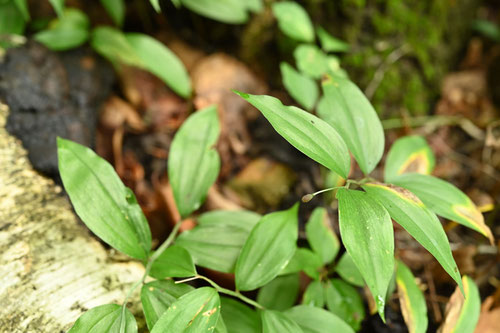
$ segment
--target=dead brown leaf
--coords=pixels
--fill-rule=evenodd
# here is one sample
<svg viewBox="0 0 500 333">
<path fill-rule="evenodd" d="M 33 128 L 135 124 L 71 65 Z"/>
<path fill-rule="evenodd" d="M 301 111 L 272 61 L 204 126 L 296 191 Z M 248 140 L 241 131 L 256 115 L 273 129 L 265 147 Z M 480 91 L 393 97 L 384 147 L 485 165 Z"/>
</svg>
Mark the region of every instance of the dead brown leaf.
<svg viewBox="0 0 500 333">
<path fill-rule="evenodd" d="M 228 183 L 228 187 L 236 193 L 243 206 L 252 210 L 265 211 L 269 208 L 276 208 L 283 199 L 289 192 L 296 179 L 296 174 L 288 167 L 284 165 L 266 158 L 257 158 L 251 162 Z"/>
<path fill-rule="evenodd" d="M 440 333 L 449 333 L 453 332 L 456 325 L 457 320 L 459 319 L 460 315 L 464 302 L 464 297 L 461 292 L 459 288 L 457 287 L 451 297 L 446 307 L 445 314 L 445 319 L 438 331 Z"/>
<path fill-rule="evenodd" d="M 475 333 L 496 333 L 500 332 L 500 307 L 492 309 L 494 301 L 494 296 L 490 296 L 486 298 L 481 307 L 481 311 L 478 323 L 474 332 Z"/>
<path fill-rule="evenodd" d="M 145 130 L 145 125 L 143 121 L 135 109 L 128 103 L 120 98 L 116 96 L 111 96 L 102 107 L 99 121 L 102 126 L 109 129 L 116 129 L 125 125 L 129 126 L 133 131 L 141 132 Z"/>
<path fill-rule="evenodd" d="M 192 77 L 193 86 L 196 94 L 194 102 L 197 110 L 213 104 L 217 105 L 221 123 L 221 134 L 218 145 L 218 150 L 221 156 L 222 162 L 221 177 L 223 178 L 233 170 L 241 167 L 248 161 L 241 156 L 246 153 L 251 145 L 251 139 L 247 127 L 247 123 L 258 115 L 257 111 L 237 95 L 233 93 L 231 89 L 257 94 L 265 93 L 267 89 L 263 83 L 242 63 L 226 54 L 219 53 L 203 58 L 193 70 Z"/>
</svg>

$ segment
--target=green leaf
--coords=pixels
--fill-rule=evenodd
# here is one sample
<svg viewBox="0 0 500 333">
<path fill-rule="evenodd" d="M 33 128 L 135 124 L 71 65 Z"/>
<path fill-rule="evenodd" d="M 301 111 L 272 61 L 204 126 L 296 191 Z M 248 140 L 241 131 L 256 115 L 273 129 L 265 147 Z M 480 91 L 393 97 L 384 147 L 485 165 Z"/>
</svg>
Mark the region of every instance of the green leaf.
<svg viewBox="0 0 500 333">
<path fill-rule="evenodd" d="M 86 42 L 89 37 L 89 29 L 90 23 L 88 18 L 85 13 L 77 9 L 69 8 L 64 11 L 64 15 L 51 21 L 48 29 L 41 31 L 34 35 L 34 39 L 43 44 L 50 49 L 56 51 L 62 51 L 78 47 Z"/>
<path fill-rule="evenodd" d="M 341 318 L 356 331 L 358 331 L 365 316 L 364 306 L 363 301 L 357 290 L 353 287 L 340 279 L 333 279 L 328 281 L 325 287 L 325 299 L 327 307 L 332 313 Z"/>
<path fill-rule="evenodd" d="M 298 305 L 286 311 L 285 315 L 294 320 L 301 328 L 304 333 L 323 333 L 327 332 L 344 333 L 354 333 L 354 330 L 344 321 L 332 313 L 320 308 L 304 305 Z"/>
<path fill-rule="evenodd" d="M 103 27 L 98 27 L 93 30 L 91 36 L 91 44 L 95 51 L 113 63 L 122 63 L 142 68 L 144 67 L 142 60 L 136 53 L 125 36 L 121 31 L 114 28 L 102 26 Z"/>
<path fill-rule="evenodd" d="M 317 83 L 312 79 L 307 76 L 302 74 L 297 71 L 291 66 L 285 62 L 281 62 L 280 66 L 283 83 L 286 89 L 291 96 L 302 106 L 306 109 L 310 111 L 313 109 L 319 94 Z"/>
<path fill-rule="evenodd" d="M 243 210 L 216 210 L 208 212 L 201 215 L 197 218 L 197 222 L 199 226 L 225 226 L 239 228 L 248 232 L 249 233 L 253 228 L 256 224 L 262 217 L 260 214 L 251 211 Z"/>
<path fill-rule="evenodd" d="M 125 187 L 111 165 L 88 148 L 74 142 L 57 137 L 59 170 L 65 188 L 78 215 L 91 231 L 108 244 L 118 250 L 134 258 L 144 260 L 148 257 L 151 246 L 151 233 L 146 220 L 131 190 Z"/>
<path fill-rule="evenodd" d="M 114 304 L 108 304 L 93 308 L 86 312 L 79 318 L 68 332 L 69 333 L 98 333 L 102 332 L 113 333 L 136 333 L 138 330 L 136 320 L 130 311 L 122 306 Z"/>
<path fill-rule="evenodd" d="M 318 26 L 316 29 L 316 32 L 321 44 L 322 49 L 326 52 L 345 52 L 349 51 L 350 47 L 347 43 L 333 36 L 329 33 L 322 27 Z"/>
<path fill-rule="evenodd" d="M 220 313 L 220 301 L 218 293 L 215 289 L 208 287 L 203 287 L 194 290 L 182 296 L 170 306 L 167 310 L 158 320 L 151 333 L 175 332 L 178 333 L 192 333 L 207 332 L 210 328 L 214 329 L 217 323 Z"/>
<path fill-rule="evenodd" d="M 13 0 L 14 4 L 16 5 L 18 9 L 21 13 L 25 21 L 29 21 L 30 20 L 30 16 L 28 7 L 27 0 Z"/>
<path fill-rule="evenodd" d="M 150 274 L 153 277 L 157 279 L 162 279 L 168 277 L 188 277 L 196 275 L 196 271 L 193 260 L 187 250 L 182 247 L 177 245 L 173 245 L 165 250 L 153 263 L 151 267 Z"/>
<path fill-rule="evenodd" d="M 317 207 L 310 216 L 305 228 L 307 239 L 312 249 L 320 256 L 323 263 L 326 264 L 331 262 L 336 256 L 340 247 L 340 243 L 330 224 L 330 223 L 326 209 L 321 207 Z"/>
<path fill-rule="evenodd" d="M 125 7 L 124 0 L 101 0 L 101 3 L 111 17 L 113 21 L 117 26 L 121 27 L 123 24 L 124 19 L 125 15 Z"/>
<path fill-rule="evenodd" d="M 430 174 L 434 168 L 435 164 L 435 157 L 433 152 L 423 137 L 417 136 L 406 136 L 395 141 L 388 153 L 385 164 L 384 176 L 385 182 L 391 182 L 400 175 L 404 173 L 413 173 Z"/>
<path fill-rule="evenodd" d="M 330 74 L 340 78 L 349 79 L 347 72 L 340 67 L 340 61 L 338 57 L 333 55 L 328 55 L 326 58 L 327 69 L 327 73 L 331 73 Z"/>
<path fill-rule="evenodd" d="M 252 290 L 264 285 L 273 280 L 288 263 L 293 256 L 297 248 L 296 244 L 298 236 L 298 203 L 288 210 L 267 214 L 258 222 L 251 232 L 242 249 L 236 264 L 235 275 L 236 286 L 238 290 Z"/>
<path fill-rule="evenodd" d="M 411 192 L 400 187 L 376 183 L 363 184 L 363 189 L 373 198 L 380 202 L 387 210 L 392 218 L 399 224 L 425 248 L 433 255 L 445 270 L 457 283 L 462 289 L 460 274 L 453 258 L 448 240 L 441 224 L 436 215 L 426 208 L 422 202 Z"/>
<path fill-rule="evenodd" d="M 439 331 L 439 332 L 474 333 L 478 322 L 481 310 L 481 300 L 478 288 L 473 279 L 467 276 L 462 277 L 463 285 L 463 295 L 458 288 L 455 291 L 452 295 L 446 307 L 445 321 Z"/>
<path fill-rule="evenodd" d="M 179 95 L 183 97 L 189 97 L 191 94 L 191 86 L 190 79 L 184 66 L 178 57 L 163 44 L 155 39 L 147 35 L 138 33 L 132 33 L 124 34 L 120 31 L 116 29 L 108 27 L 98 27 L 92 32 L 91 44 L 96 51 L 109 60 L 114 63 L 119 62 L 142 68 L 154 74 L 162 80 Z"/>
<path fill-rule="evenodd" d="M 364 287 L 365 283 L 361 274 L 348 252 L 345 252 L 340 259 L 336 267 L 335 266 L 335 271 L 346 281 L 354 285 L 360 287 Z"/>
<path fill-rule="evenodd" d="M 240 24 L 245 23 L 248 19 L 247 6 L 244 1 L 236 0 L 219 0 L 215 1 L 211 0 L 179 0 L 183 5 L 192 11 L 198 14 L 224 23 L 233 24 Z"/>
<path fill-rule="evenodd" d="M 246 8 L 251 11 L 254 12 L 260 12 L 263 8 L 263 0 L 247 0 L 246 3 Z"/>
<path fill-rule="evenodd" d="M 65 0 L 49 0 L 57 15 L 60 17 L 64 15 L 65 4 Z"/>
<path fill-rule="evenodd" d="M 485 19 L 478 19 L 472 22 L 472 29 L 478 32 L 484 36 L 489 38 L 497 42 L 500 42 L 500 27 L 496 23 L 489 21 Z"/>
<path fill-rule="evenodd" d="M 294 320 L 282 313 L 277 311 L 269 310 L 264 310 L 261 312 L 262 324 L 262 333 L 275 333 L 279 332 L 296 333 L 304 333 L 300 327 Z"/>
<path fill-rule="evenodd" d="M 240 302 L 237 301 L 237 300 L 225 297 L 221 297 L 221 313 L 226 325 L 228 332 L 249 333 L 261 333 L 261 322 L 260 317 L 256 312 Z"/>
<path fill-rule="evenodd" d="M 228 333 L 228 331 L 222 316 L 220 315 L 218 319 L 217 324 L 215 328 L 215 333 Z M 210 328 L 209 329 L 210 331 Z"/>
<path fill-rule="evenodd" d="M 265 308 L 275 310 L 283 311 L 293 306 L 297 299 L 300 285 L 299 275 L 296 273 L 277 277 L 269 283 L 262 287 L 257 294 L 257 302 Z"/>
<path fill-rule="evenodd" d="M 147 35 L 138 33 L 129 33 L 125 35 L 128 42 L 146 69 L 160 78 L 175 92 L 181 96 L 186 98 L 191 95 L 191 83 L 188 73 L 180 59 L 169 49 L 162 43 Z"/>
<path fill-rule="evenodd" d="M 197 220 L 198 224 L 194 229 L 183 232 L 177 239 L 175 243 L 187 249 L 197 265 L 218 271 L 228 273 L 232 273 L 241 250 L 251 230 L 260 219 L 261 215 L 248 211 L 224 211 L 212 211 L 201 215 Z"/>
<path fill-rule="evenodd" d="M 4 3 L 0 2 L 0 34 L 13 34 L 22 35 L 24 31 L 25 27 L 25 20 L 22 13 L 13 1 L 8 1 Z M 0 48 L 4 45 L 0 44 Z"/>
<path fill-rule="evenodd" d="M 325 303 L 324 296 L 324 289 L 321 281 L 316 280 L 311 282 L 307 287 L 303 295 L 302 300 L 302 304 L 317 307 L 322 309 Z"/>
<path fill-rule="evenodd" d="M 354 156 L 363 172 L 368 175 L 376 166 L 380 160 L 383 154 L 385 141 L 383 128 L 376 112 L 361 90 L 353 83 L 350 80 L 337 77 L 329 77 L 323 81 L 323 87 L 324 97 L 318 105 L 318 115 L 335 129 L 344 140 L 347 146 Z"/>
<path fill-rule="evenodd" d="M 144 284 L 141 290 L 141 301 L 147 325 L 150 331 L 152 330 L 158 319 L 179 297 L 195 289 L 187 284 L 177 284 L 172 280 L 162 280 L 160 281 L 155 281 Z"/>
<path fill-rule="evenodd" d="M 293 106 L 285 106 L 277 99 L 271 96 L 259 95 L 252 95 L 236 92 L 239 95 L 261 111 L 277 132 L 296 148 L 307 156 L 331 170 L 336 172 L 346 179 L 350 169 L 350 157 L 345 143 L 335 130 L 324 121 L 305 111 Z"/>
<path fill-rule="evenodd" d="M 316 280 L 320 280 L 320 270 L 323 265 L 321 259 L 318 254 L 315 253 L 308 249 L 302 248 L 297 248 L 294 255 L 287 265 L 278 275 L 284 275 L 292 273 L 296 273 L 302 271 L 306 273 L 310 277 Z"/>
<path fill-rule="evenodd" d="M 159 0 L 150 0 L 150 2 L 153 7 L 157 13 L 160 13 L 161 12 L 161 8 L 159 2 Z M 177 1 L 180 1 L 178 0 L 172 0 L 172 1 L 175 5 Z M 176 6 L 177 8 L 177 5 Z"/>
<path fill-rule="evenodd" d="M 451 183 L 429 175 L 414 173 L 400 175 L 394 179 L 393 183 L 409 190 L 413 193 L 432 211 L 438 215 L 461 224 L 478 232 L 489 238 L 492 245 L 495 242 L 490 228 L 485 223 L 483 215 L 472 201 L 464 193 Z"/>
<path fill-rule="evenodd" d="M 339 222 L 342 241 L 364 279 L 374 297 L 380 317 L 385 320 L 384 311 L 387 289 L 393 274 L 394 266 L 394 233 L 391 219 L 385 208 L 364 192 L 339 188 L 337 195 L 339 202 Z"/>
<path fill-rule="evenodd" d="M 210 106 L 193 114 L 185 121 L 176 134 L 171 144 L 168 162 L 168 174 L 177 207 L 182 218 L 184 218 L 200 207 L 204 201 L 208 191 L 217 178 L 220 167 L 220 159 L 218 154 L 214 147 L 217 141 L 220 131 L 219 121 L 216 106 Z"/>
<path fill-rule="evenodd" d="M 290 38 L 300 41 L 309 42 L 314 42 L 314 31 L 312 23 L 306 11 L 298 3 L 291 1 L 282 1 L 280 2 L 276 2 L 272 4 L 272 11 L 278 22 L 278 25 L 281 31 Z"/>
<path fill-rule="evenodd" d="M 404 265 L 402 261 L 398 261 L 397 266 L 396 281 L 398 288 L 398 294 L 402 313 L 406 324 L 410 333 L 425 333 L 427 330 L 428 323 L 426 302 L 423 293 L 419 288 L 412 273 L 409 268 Z"/>
<path fill-rule="evenodd" d="M 322 75 L 326 73 L 331 69 L 331 65 L 326 54 L 322 51 L 315 45 L 305 44 L 301 44 L 295 49 L 293 54 L 298 68 L 301 72 L 315 79 L 319 79 Z"/>
</svg>

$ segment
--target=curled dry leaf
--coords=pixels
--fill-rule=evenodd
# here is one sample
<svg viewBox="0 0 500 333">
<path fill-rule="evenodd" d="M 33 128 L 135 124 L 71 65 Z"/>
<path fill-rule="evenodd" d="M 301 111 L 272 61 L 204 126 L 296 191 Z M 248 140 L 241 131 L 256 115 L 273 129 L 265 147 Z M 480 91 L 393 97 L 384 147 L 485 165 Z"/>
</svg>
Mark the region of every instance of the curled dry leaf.
<svg viewBox="0 0 500 333">
<path fill-rule="evenodd" d="M 149 120 L 148 124 L 155 130 L 166 129 L 172 131 L 177 129 L 187 117 L 189 111 L 187 102 L 174 93 L 159 79 L 153 75 L 143 70 L 123 65 L 119 67 L 118 72 L 122 92 L 126 99 L 133 107 L 141 110 L 145 110 L 145 117 Z"/>
<path fill-rule="evenodd" d="M 437 333 L 453 333 L 464 332 L 462 333 L 474 332 L 477 323 L 479 318 L 481 300 L 477 286 L 471 278 L 464 275 L 462 279 L 464 295 L 457 286 L 446 307 L 445 320 L 439 329 Z"/>
<path fill-rule="evenodd" d="M 265 158 L 257 158 L 251 162 L 228 183 L 228 187 L 236 193 L 243 206 L 249 209 L 260 211 L 264 211 L 270 207 L 277 207 L 282 200 L 290 191 L 296 179 L 295 173 L 287 166 Z"/>
<path fill-rule="evenodd" d="M 102 108 L 100 118 L 99 120 L 101 125 L 107 128 L 112 129 L 117 129 L 125 124 L 129 126 L 132 130 L 140 132 L 145 129 L 145 125 L 143 121 L 135 109 L 128 103 L 122 99 L 116 96 L 111 96 L 105 103 Z"/>
<path fill-rule="evenodd" d="M 170 50 L 176 54 L 185 66 L 187 71 L 191 73 L 192 71 L 205 55 L 202 51 L 192 47 L 186 43 L 179 39 L 175 39 L 166 43 Z M 159 36 L 158 39 L 162 41 L 167 38 L 161 38 L 164 36 Z"/>
<path fill-rule="evenodd" d="M 252 142 L 247 127 L 248 121 L 257 118 L 258 112 L 230 90 L 234 89 L 257 94 L 265 93 L 267 88 L 245 64 L 225 54 L 218 53 L 201 59 L 197 66 L 193 68 L 192 77 L 193 86 L 196 93 L 194 103 L 197 110 L 216 103 L 221 123 L 221 135 L 218 146 L 222 161 L 221 177 L 227 174 L 235 167 L 242 166 L 246 161 L 242 156 L 250 147 Z"/>
<path fill-rule="evenodd" d="M 227 196 L 214 184 L 208 191 L 207 197 L 205 205 L 209 211 L 216 210 L 239 210 L 243 209 L 240 201 L 236 195 Z"/>
<path fill-rule="evenodd" d="M 481 311 L 478 323 L 474 332 L 475 333 L 495 333 L 500 332 L 500 320 L 497 318 L 500 318 L 500 307 L 492 309 L 494 301 L 494 296 L 488 296 L 481 306 Z"/>
</svg>

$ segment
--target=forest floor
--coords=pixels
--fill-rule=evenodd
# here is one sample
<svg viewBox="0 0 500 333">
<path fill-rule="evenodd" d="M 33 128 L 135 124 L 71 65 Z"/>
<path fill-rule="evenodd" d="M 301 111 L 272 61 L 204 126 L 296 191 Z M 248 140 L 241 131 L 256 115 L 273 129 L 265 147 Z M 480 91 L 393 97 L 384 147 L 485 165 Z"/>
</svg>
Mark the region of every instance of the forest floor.
<svg viewBox="0 0 500 333">
<path fill-rule="evenodd" d="M 304 195 L 327 187 L 321 169 L 281 138 L 258 112 L 232 93 L 231 89 L 276 96 L 289 106 L 293 101 L 279 85 L 265 83 L 276 81 L 239 60 L 229 50 L 196 48 L 173 36 L 158 33 L 157 38 L 164 41 L 181 59 L 189 72 L 196 96 L 189 100 L 181 99 L 153 75 L 133 67 L 121 66 L 116 74 L 108 64 L 86 48 L 57 54 L 31 42 L 13 51 L 16 59 L 11 68 L 4 69 L 4 79 L 10 86 L 0 88 L 12 94 L 11 99 L 47 113 L 29 117 L 13 112 L 7 129 L 22 138 L 27 146 L 31 146 L 30 159 L 39 170 L 58 179 L 54 158 L 56 147 L 41 147 L 56 130 L 61 135 L 71 133 L 95 148 L 97 153 L 112 163 L 125 184 L 134 191 L 149 221 L 156 244 L 161 243 L 179 218 L 165 171 L 169 148 L 175 132 L 192 111 L 213 104 L 217 104 L 222 126 L 221 137 L 217 145 L 222 162 L 220 175 L 200 211 L 243 208 L 263 213 L 290 206 Z M 436 155 L 436 168 L 433 174 L 451 182 L 468 194 L 484 213 L 486 221 L 497 241 L 492 245 L 482 236 L 451 221 L 443 220 L 460 272 L 472 276 L 480 288 L 483 303 L 479 325 L 475 332 L 488 333 L 499 332 L 500 303 L 500 181 L 500 46 L 476 35 L 468 41 L 459 63 L 442 81 L 438 99 L 429 114 L 417 116 L 405 114 L 382 120 L 386 133 L 386 149 L 400 136 L 418 133 L 426 138 Z M 420 280 L 429 308 L 431 329 L 435 329 L 443 322 L 445 309 L 455 285 L 433 258 L 402 229 L 396 226 L 396 255 L 408 265 Z M 383 326 L 377 315 L 368 316 L 362 327 L 362 332 L 405 332 L 406 328 L 400 314 L 398 298 L 394 296 L 389 305 L 387 326 Z M 301 228 L 314 207 L 322 204 L 334 213 L 337 204 L 326 195 L 301 206 Z M 41 76 L 50 76 L 55 89 L 51 93 L 54 100 L 47 101 L 37 94 Z M 225 286 L 232 287 L 232 276 L 205 272 Z M 183 230 L 194 227 L 195 220 L 184 221 Z M 60 114 L 69 115 L 70 122 L 59 123 Z M 383 174 L 383 163 L 373 172 L 375 176 Z M 23 64 L 23 78 L 14 69 Z M 329 214 L 338 234 L 338 220 Z M 102 104 L 99 115 L 92 114 L 97 106 Z M 26 127 L 37 134 L 26 133 Z M 15 90 L 21 85 L 25 91 Z M 94 116 L 98 123 L 94 129 Z M 17 105 L 9 105 L 14 111 Z"/>
</svg>

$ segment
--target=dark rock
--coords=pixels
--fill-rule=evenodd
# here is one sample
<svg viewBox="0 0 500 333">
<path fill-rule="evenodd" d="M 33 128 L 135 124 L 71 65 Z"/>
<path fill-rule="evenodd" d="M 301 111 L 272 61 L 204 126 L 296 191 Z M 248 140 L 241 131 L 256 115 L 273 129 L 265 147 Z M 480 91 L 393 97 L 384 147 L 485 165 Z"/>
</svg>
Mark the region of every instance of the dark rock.
<svg viewBox="0 0 500 333">
<path fill-rule="evenodd" d="M 94 145 L 98 109 L 110 92 L 114 78 L 112 68 L 103 60 L 96 57 L 92 50 L 83 48 L 61 53 L 56 53 L 35 42 L 31 41 L 21 47 L 9 50 L 0 66 L 0 98 L 11 108 L 6 128 L 9 132 L 22 140 L 24 146 L 28 151 L 30 161 L 36 169 L 49 175 L 56 175 L 58 171 L 56 137 L 60 136 L 91 147 Z"/>
</svg>

